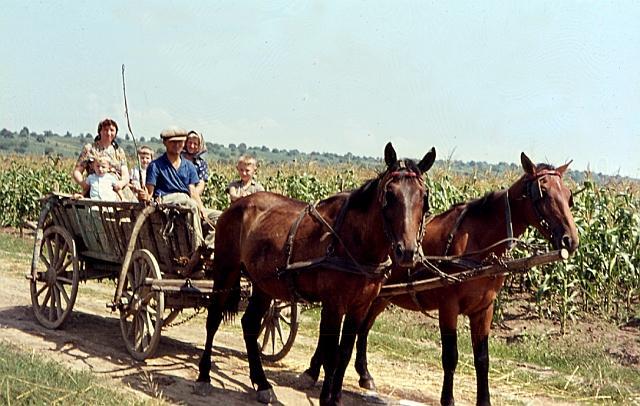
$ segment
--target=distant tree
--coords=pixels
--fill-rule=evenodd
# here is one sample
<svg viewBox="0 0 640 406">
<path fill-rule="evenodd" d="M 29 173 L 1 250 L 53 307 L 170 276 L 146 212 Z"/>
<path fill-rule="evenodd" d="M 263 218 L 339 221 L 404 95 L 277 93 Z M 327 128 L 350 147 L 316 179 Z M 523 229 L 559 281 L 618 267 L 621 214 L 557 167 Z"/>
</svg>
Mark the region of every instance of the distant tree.
<svg viewBox="0 0 640 406">
<path fill-rule="evenodd" d="M 139 140 L 139 142 L 143 143 L 146 142 L 145 137 L 143 136 L 141 136 Z"/>
<path fill-rule="evenodd" d="M 73 136 L 72 135 L 69 131 L 67 131 L 64 136 L 65 138 L 69 138 Z"/>
<path fill-rule="evenodd" d="M 47 147 L 45 147 L 44 152 L 45 155 L 50 155 L 54 152 L 54 148 L 49 146 Z"/>
<path fill-rule="evenodd" d="M 264 145 L 259 149 L 263 152 L 269 152 L 269 148 L 266 146 Z"/>
<path fill-rule="evenodd" d="M 46 135 L 38 135 L 36 138 L 36 141 L 39 143 L 45 143 L 46 141 Z M 46 134 L 46 132 L 44 133 Z"/>
<path fill-rule="evenodd" d="M 85 138 L 90 139 L 94 138 L 94 136 L 90 133 L 86 133 L 85 136 Z"/>
<path fill-rule="evenodd" d="M 45 130 L 43 134 L 44 136 L 45 137 L 50 137 L 54 135 L 52 131 L 50 130 L 46 130 L 46 132 Z M 39 136 L 35 137 L 38 138 L 38 137 Z"/>
<path fill-rule="evenodd" d="M 151 137 L 148 142 L 155 143 L 161 142 L 159 138 L 155 137 Z"/>
<path fill-rule="evenodd" d="M 4 127 L 1 131 L 0 129 L 0 136 L 4 138 L 13 138 L 13 133 L 5 128 Z"/>
<path fill-rule="evenodd" d="M 28 148 L 29 144 L 30 143 L 26 140 L 22 141 L 17 145 L 21 148 L 25 148 L 24 149 Z"/>
<path fill-rule="evenodd" d="M 26 126 L 20 131 L 19 136 L 25 138 L 29 136 L 29 130 Z"/>
<path fill-rule="evenodd" d="M 232 143 L 231 142 L 228 146 L 229 149 L 233 151 L 235 151 L 237 147 L 236 148 L 236 144 Z"/>
<path fill-rule="evenodd" d="M 278 154 L 280 152 L 278 148 L 272 148 L 271 152 L 275 154 Z"/>
<path fill-rule="evenodd" d="M 247 145 L 244 143 L 240 143 L 237 148 L 240 153 L 243 154 L 247 151 Z"/>
<path fill-rule="evenodd" d="M 130 136 L 127 132 L 125 135 L 125 140 L 128 141 L 130 140 Z"/>
</svg>

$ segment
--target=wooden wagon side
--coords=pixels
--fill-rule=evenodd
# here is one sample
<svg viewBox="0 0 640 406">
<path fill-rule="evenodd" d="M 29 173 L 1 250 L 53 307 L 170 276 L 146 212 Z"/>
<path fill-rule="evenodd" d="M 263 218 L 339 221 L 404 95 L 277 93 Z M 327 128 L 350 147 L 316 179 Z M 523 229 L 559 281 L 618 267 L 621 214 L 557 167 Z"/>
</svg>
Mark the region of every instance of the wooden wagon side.
<svg viewBox="0 0 640 406">
<path fill-rule="evenodd" d="M 214 290 L 212 281 L 204 279 L 205 269 L 210 264 L 207 258 L 211 253 L 197 248 L 194 243 L 191 212 L 187 209 L 170 205 L 148 205 L 136 203 L 75 200 L 66 195 L 52 194 L 44 198 L 36 232 L 31 270 L 28 276 L 34 313 L 39 322 L 47 328 L 60 328 L 69 318 L 77 296 L 79 282 L 94 279 L 110 279 L 118 281 L 114 299 L 107 307 L 120 312 L 120 326 L 127 349 L 134 358 L 141 360 L 148 358 L 155 352 L 160 339 L 162 327 L 173 320 L 182 309 L 206 307 Z M 275 361 L 283 358 L 290 349 L 297 332 L 298 307 L 296 303 L 274 303 L 263 321 L 262 336 L 262 351 L 265 359 Z M 247 281 L 245 295 L 251 290 Z"/>
</svg>

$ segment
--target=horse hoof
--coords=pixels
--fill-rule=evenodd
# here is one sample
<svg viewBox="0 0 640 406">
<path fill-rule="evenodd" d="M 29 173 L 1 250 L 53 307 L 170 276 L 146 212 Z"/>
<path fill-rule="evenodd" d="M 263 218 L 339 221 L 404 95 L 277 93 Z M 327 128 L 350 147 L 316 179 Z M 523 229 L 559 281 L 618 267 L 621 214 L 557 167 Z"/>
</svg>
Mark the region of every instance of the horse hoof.
<svg viewBox="0 0 640 406">
<path fill-rule="evenodd" d="M 359 381 L 359 385 L 360 387 L 368 390 L 375 391 L 376 387 L 373 378 L 360 378 Z"/>
<path fill-rule="evenodd" d="M 264 404 L 268 404 L 277 401 L 277 398 L 272 388 L 268 388 L 270 389 L 266 389 L 257 391 L 257 401 Z"/>
<path fill-rule="evenodd" d="M 316 381 L 311 375 L 306 372 L 304 372 L 299 375 L 297 380 L 298 382 L 298 387 L 302 389 L 309 389 L 314 387 L 316 383 Z"/>
<path fill-rule="evenodd" d="M 200 396 L 207 396 L 212 392 L 213 388 L 213 386 L 208 382 L 196 382 L 194 386 L 193 393 Z"/>
</svg>

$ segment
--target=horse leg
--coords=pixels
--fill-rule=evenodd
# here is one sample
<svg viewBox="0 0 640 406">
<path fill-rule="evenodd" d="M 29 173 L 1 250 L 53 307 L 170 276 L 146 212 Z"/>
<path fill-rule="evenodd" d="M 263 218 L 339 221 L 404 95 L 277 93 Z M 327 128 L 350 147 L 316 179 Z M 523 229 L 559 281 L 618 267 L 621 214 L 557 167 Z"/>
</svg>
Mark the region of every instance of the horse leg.
<svg viewBox="0 0 640 406">
<path fill-rule="evenodd" d="M 341 405 L 342 389 L 344 375 L 352 354 L 356 338 L 357 333 L 365 315 L 349 314 L 345 318 L 344 323 L 342 327 L 342 331 L 339 348 L 339 357 L 337 366 L 334 373 L 331 392 L 331 396 L 329 404 L 334 405 Z"/>
<path fill-rule="evenodd" d="M 470 316 L 470 325 L 474 359 L 474 365 L 476 373 L 477 390 L 476 405 L 488 406 L 491 404 L 488 378 L 489 368 L 489 356 L 488 339 L 493 313 L 493 303 L 486 308 Z"/>
<path fill-rule="evenodd" d="M 196 393 L 203 396 L 208 394 L 210 390 L 210 381 L 211 359 L 212 345 L 214 336 L 218 329 L 223 318 L 223 314 L 222 310 L 218 304 L 219 303 L 215 295 L 208 306 L 206 326 L 206 338 L 205 347 L 199 363 L 199 375 L 196 383 L 195 390 Z"/>
<path fill-rule="evenodd" d="M 317 345 L 314 353 L 311 359 L 309 368 L 307 369 L 299 376 L 298 381 L 300 387 L 306 388 L 310 388 L 314 386 L 317 381 L 319 377 L 321 367 L 323 363 L 323 358 L 321 342 L 321 336 L 319 336 Z"/>
<path fill-rule="evenodd" d="M 338 348 L 340 329 L 343 316 L 343 313 L 339 312 L 337 308 L 323 304 L 321 315 L 319 338 L 319 342 L 320 352 L 323 364 L 324 374 L 324 380 L 320 396 L 320 406 L 332 405 L 331 392 L 333 384 L 334 375 L 338 360 Z"/>
<path fill-rule="evenodd" d="M 258 337 L 262 319 L 269 307 L 272 299 L 254 286 L 254 290 L 241 321 L 243 330 L 243 335 L 246 347 L 250 370 L 250 378 L 252 383 L 257 389 L 257 400 L 262 403 L 271 403 L 277 400 L 271 384 L 267 381 L 260 356 L 260 350 L 258 346 Z"/>
<path fill-rule="evenodd" d="M 374 381 L 368 369 L 367 354 L 368 336 L 369 332 L 373 326 L 375 321 L 379 315 L 387 306 L 390 301 L 383 299 L 376 299 L 372 304 L 366 316 L 366 317 L 358 331 L 356 347 L 356 351 L 355 368 L 359 375 L 359 386 L 366 389 L 372 390 L 376 389 Z"/>
<path fill-rule="evenodd" d="M 442 345 L 442 365 L 444 373 L 443 383 L 440 402 L 442 406 L 451 406 L 455 405 L 453 393 L 453 380 L 458 361 L 457 338 L 457 313 L 449 309 L 440 309 L 439 314 L 439 320 Z"/>
</svg>

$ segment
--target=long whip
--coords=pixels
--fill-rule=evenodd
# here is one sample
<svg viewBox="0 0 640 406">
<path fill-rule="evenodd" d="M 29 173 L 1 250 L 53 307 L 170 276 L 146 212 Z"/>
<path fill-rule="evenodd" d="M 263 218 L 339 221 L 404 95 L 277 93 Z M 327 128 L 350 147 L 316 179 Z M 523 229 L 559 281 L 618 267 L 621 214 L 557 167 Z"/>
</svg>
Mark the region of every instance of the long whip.
<svg viewBox="0 0 640 406">
<path fill-rule="evenodd" d="M 126 65 L 122 64 L 122 80 L 124 100 L 125 112 L 127 123 L 128 129 L 133 141 L 135 150 L 135 154 L 138 165 L 137 169 L 138 169 L 141 188 L 145 186 L 142 183 L 142 171 L 140 158 L 138 154 L 138 149 L 136 139 L 132 130 L 128 110 L 128 106 L 126 93 L 125 76 L 125 66 Z"/>
</svg>

